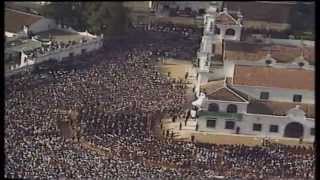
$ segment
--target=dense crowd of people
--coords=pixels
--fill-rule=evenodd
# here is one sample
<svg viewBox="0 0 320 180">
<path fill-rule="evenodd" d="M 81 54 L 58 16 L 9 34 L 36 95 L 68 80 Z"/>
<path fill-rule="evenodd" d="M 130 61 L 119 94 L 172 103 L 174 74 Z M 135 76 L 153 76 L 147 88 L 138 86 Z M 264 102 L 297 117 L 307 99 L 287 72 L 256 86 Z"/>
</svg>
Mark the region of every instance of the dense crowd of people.
<svg viewBox="0 0 320 180">
<path fill-rule="evenodd" d="M 314 179 L 314 159 L 313 148 L 292 147 L 274 144 L 252 147 L 241 145 L 228 145 L 204 144 L 188 142 L 177 142 L 170 138 L 163 138 L 152 132 L 155 124 L 159 122 L 162 116 L 179 116 L 185 114 L 184 106 L 187 102 L 185 96 L 185 83 L 160 74 L 155 65 L 162 57 L 192 57 L 193 51 L 183 51 L 192 40 L 184 39 L 183 35 L 176 37 L 160 32 L 143 32 L 137 30 L 132 32 L 122 41 L 110 40 L 98 51 L 62 62 L 50 61 L 42 66 L 48 66 L 45 72 L 41 73 L 37 70 L 28 74 L 23 74 L 12 76 L 6 79 L 5 120 L 5 178 L 56 179 L 63 177 L 74 179 L 86 178 L 109 179 L 113 178 L 124 179 L 132 178 L 143 179 L 214 179 L 218 176 L 222 176 L 227 179 L 283 179 L 287 178 L 308 179 Z M 76 112 L 78 121 L 75 138 L 66 138 L 58 124 L 71 118 L 69 112 Z M 103 147 L 109 149 L 108 156 L 83 147 L 86 142 L 97 147 Z M 174 55 L 166 53 L 172 51 L 175 47 L 176 51 Z"/>
<path fill-rule="evenodd" d="M 34 39 L 41 42 L 41 47 L 40 47 L 30 50 L 24 52 L 30 57 L 28 58 L 36 58 L 44 55 L 54 51 L 56 50 L 69 48 L 72 46 L 82 43 L 87 43 L 88 41 L 88 40 L 83 38 L 78 41 L 72 40 L 66 42 L 53 40 L 51 39 L 46 42 L 45 42 L 38 37 L 34 37 Z"/>
</svg>

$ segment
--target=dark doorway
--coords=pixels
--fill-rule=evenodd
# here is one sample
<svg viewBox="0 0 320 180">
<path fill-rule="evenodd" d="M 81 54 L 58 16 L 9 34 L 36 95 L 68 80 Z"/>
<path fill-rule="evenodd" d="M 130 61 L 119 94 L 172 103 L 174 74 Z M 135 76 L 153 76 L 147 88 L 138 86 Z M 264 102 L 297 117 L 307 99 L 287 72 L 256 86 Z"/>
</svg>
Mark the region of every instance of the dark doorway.
<svg viewBox="0 0 320 180">
<path fill-rule="evenodd" d="M 296 138 L 300 138 L 303 137 L 304 129 L 302 124 L 297 122 L 294 122 L 287 124 L 286 128 L 285 126 L 284 137 Z"/>
</svg>

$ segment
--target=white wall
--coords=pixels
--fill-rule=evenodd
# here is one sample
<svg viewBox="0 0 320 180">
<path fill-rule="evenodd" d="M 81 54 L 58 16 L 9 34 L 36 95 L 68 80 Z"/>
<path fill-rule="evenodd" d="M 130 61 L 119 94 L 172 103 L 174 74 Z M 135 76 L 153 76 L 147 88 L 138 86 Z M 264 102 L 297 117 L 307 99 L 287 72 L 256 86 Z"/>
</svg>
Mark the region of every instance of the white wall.
<svg viewBox="0 0 320 180">
<path fill-rule="evenodd" d="M 274 137 L 283 137 L 286 126 L 288 124 L 291 122 L 297 122 L 301 123 L 304 127 L 304 139 L 306 139 L 310 141 L 314 141 L 314 136 L 310 136 L 310 128 L 314 128 L 315 127 L 315 123 L 313 119 L 301 119 L 298 121 L 296 121 L 286 116 L 275 116 L 267 115 L 249 114 L 245 113 L 244 115 L 243 113 L 243 120 L 241 123 L 241 130 L 240 128 L 241 133 L 246 134 L 263 136 Z M 254 131 L 252 130 L 253 126 L 253 122 L 254 123 L 262 124 L 262 131 Z M 269 132 L 270 125 L 278 125 L 279 129 L 278 128 L 278 133 Z"/>
<path fill-rule="evenodd" d="M 208 81 L 219 80 L 224 79 L 225 77 L 224 71 L 223 67 L 219 68 L 215 68 L 211 70 L 213 71 L 209 73 L 208 76 Z"/>
<path fill-rule="evenodd" d="M 219 112 L 227 112 L 227 106 L 231 104 L 237 105 L 237 112 L 240 113 L 246 113 L 247 111 L 247 104 L 249 103 L 245 102 L 240 102 L 226 101 L 212 100 L 208 100 L 206 101 L 205 101 L 201 107 L 201 109 L 209 110 L 208 109 L 208 107 L 210 103 L 216 103 L 219 107 Z"/>
<path fill-rule="evenodd" d="M 101 46 L 102 48 L 103 43 L 101 39 L 96 39 L 98 40 L 92 40 L 82 44 L 77 44 L 68 48 L 64 49 L 65 48 L 55 50 L 47 53 L 45 55 L 38 57 L 34 59 L 29 59 L 28 58 L 29 62 L 36 63 L 38 63 L 49 60 L 50 59 L 56 59 L 60 61 L 64 59 L 63 58 L 69 57 L 70 53 L 72 53 L 75 55 L 73 56 L 80 55 L 81 55 L 82 49 L 86 49 L 86 52 L 88 52 L 99 49 Z M 21 63 L 23 59 L 25 57 L 26 57 L 23 53 L 21 57 Z M 22 67 L 26 65 L 28 65 L 22 62 L 20 66 Z"/>
<path fill-rule="evenodd" d="M 249 135 L 253 135 L 262 137 L 283 138 L 286 125 L 292 122 L 297 122 L 301 123 L 304 127 L 304 135 L 303 139 L 306 141 L 313 142 L 315 137 L 310 134 L 310 129 L 315 127 L 314 119 L 301 119 L 300 121 L 296 121 L 286 116 L 272 116 L 268 115 L 250 114 L 244 113 L 242 118 L 243 119 L 239 121 L 235 120 L 235 126 L 234 130 L 225 129 L 225 122 L 232 118 L 224 117 L 217 117 L 216 124 L 216 128 L 208 128 L 206 125 L 207 120 L 210 117 L 206 116 L 202 116 L 198 118 L 199 131 L 215 132 L 222 133 L 236 133 L 236 127 L 239 126 L 240 128 L 240 134 Z M 262 131 L 253 131 L 253 123 L 262 124 Z M 278 125 L 278 133 L 269 132 L 270 128 L 270 125 Z"/>
<path fill-rule="evenodd" d="M 207 120 L 208 119 L 207 116 L 201 116 L 203 117 L 199 117 L 198 122 L 198 130 L 201 131 L 210 132 L 227 133 L 236 133 L 236 127 L 240 125 L 238 125 L 239 121 L 235 120 L 232 120 L 235 122 L 235 126 L 234 129 L 225 129 L 225 123 L 227 120 L 231 120 L 231 118 L 227 118 L 217 117 L 216 122 L 216 126 L 215 128 L 211 128 L 206 126 Z"/>
<path fill-rule="evenodd" d="M 302 103 L 313 104 L 314 104 L 314 99 L 315 99 L 314 95 L 314 91 L 304 90 L 297 90 L 278 88 L 258 87 L 248 86 L 236 85 L 232 85 L 234 88 L 257 99 L 260 99 L 260 93 L 263 91 L 269 92 L 269 100 L 274 101 L 289 102 L 293 102 L 293 95 L 296 94 L 301 94 L 302 96 Z"/>
<path fill-rule="evenodd" d="M 222 25 L 218 24 L 216 25 L 220 30 L 220 34 L 215 34 L 215 39 L 222 39 L 229 40 L 240 41 L 241 36 L 241 32 L 242 26 L 238 25 Z M 231 29 L 235 30 L 235 35 L 233 36 L 225 35 L 225 33 L 227 29 Z"/>
</svg>

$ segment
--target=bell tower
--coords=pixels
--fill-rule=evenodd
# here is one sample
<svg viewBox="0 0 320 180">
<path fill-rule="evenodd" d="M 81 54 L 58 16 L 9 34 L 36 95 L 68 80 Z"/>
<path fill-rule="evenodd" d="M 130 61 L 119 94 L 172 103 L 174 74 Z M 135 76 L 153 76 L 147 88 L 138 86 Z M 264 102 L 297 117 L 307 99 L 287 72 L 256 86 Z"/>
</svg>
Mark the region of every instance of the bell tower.
<svg viewBox="0 0 320 180">
<path fill-rule="evenodd" d="M 214 43 L 215 18 L 217 14 L 217 8 L 213 6 L 210 6 L 207 10 L 205 15 L 204 16 L 204 28 L 203 33 L 200 50 L 199 50 L 198 54 L 199 64 L 197 74 L 198 72 L 196 84 L 196 94 L 199 95 L 200 93 L 200 86 L 208 82 L 209 71 L 211 63 L 211 58 L 214 55 L 212 51 Z"/>
</svg>

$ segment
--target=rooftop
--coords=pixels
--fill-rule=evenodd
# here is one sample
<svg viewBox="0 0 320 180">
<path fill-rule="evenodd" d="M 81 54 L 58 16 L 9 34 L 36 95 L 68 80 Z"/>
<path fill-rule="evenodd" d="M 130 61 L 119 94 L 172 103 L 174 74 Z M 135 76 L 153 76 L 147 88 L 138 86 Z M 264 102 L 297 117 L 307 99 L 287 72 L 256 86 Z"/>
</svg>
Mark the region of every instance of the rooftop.
<svg viewBox="0 0 320 180">
<path fill-rule="evenodd" d="M 228 101 L 245 102 L 245 100 L 244 100 L 237 95 L 231 90 L 225 87 L 223 87 L 219 89 L 212 93 L 207 95 L 208 99 L 211 100 L 215 100 Z"/>
<path fill-rule="evenodd" d="M 258 21 L 265 21 L 273 23 L 288 23 L 290 17 L 290 13 L 292 9 L 293 9 L 295 4 L 287 4 L 271 3 L 267 2 L 249 1 L 227 1 L 224 3 L 224 7 L 231 11 L 236 11 L 240 10 L 242 13 L 244 17 L 244 21 L 253 21 L 251 20 Z"/>
<path fill-rule="evenodd" d="M 38 21 L 43 17 L 41 16 L 35 15 L 19 11 L 6 8 L 5 11 L 5 31 L 10 32 L 16 33 L 22 30 L 23 30 L 23 26 L 28 25 L 30 25 Z"/>
<path fill-rule="evenodd" d="M 216 18 L 216 22 L 217 24 L 228 25 L 235 25 L 237 24 L 237 20 L 232 16 L 228 13 L 224 12 L 220 12 Z"/>
<path fill-rule="evenodd" d="M 287 112 L 291 109 L 296 107 L 296 105 L 300 105 L 300 108 L 306 113 L 306 117 L 310 118 L 314 118 L 315 116 L 315 112 L 314 105 L 310 104 L 293 103 L 287 102 L 278 102 L 270 101 L 254 100 L 256 101 L 252 101 L 248 104 L 247 111 L 248 113 L 259 114 L 274 115 L 283 116 L 287 115 Z"/>
<path fill-rule="evenodd" d="M 314 64 L 315 58 L 315 52 L 314 47 L 304 47 L 291 45 L 277 44 L 270 44 L 254 42 L 242 41 L 225 41 L 225 55 L 224 60 L 241 60 L 258 61 L 266 57 L 270 51 L 271 56 L 279 62 L 286 63 L 294 61 L 296 58 L 300 57 L 303 50 L 303 55 L 305 60 L 309 62 L 310 64 Z"/>
<path fill-rule="evenodd" d="M 224 80 L 220 80 L 218 81 L 212 81 L 200 86 L 201 89 L 204 89 L 207 94 L 209 94 L 213 93 L 220 88 L 224 87 Z"/>
<path fill-rule="evenodd" d="M 233 81 L 233 85 L 257 86 L 266 87 L 281 88 L 292 89 L 307 90 L 314 91 L 314 71 L 307 70 L 301 69 L 288 69 L 268 67 L 245 66 L 241 65 L 235 65 L 234 72 Z"/>
<path fill-rule="evenodd" d="M 60 30 L 54 29 L 51 30 L 39 33 L 36 34 L 41 38 L 39 39 L 49 39 L 50 37 L 51 36 L 53 40 L 58 41 L 66 42 L 71 41 L 79 41 L 83 38 L 86 37 L 88 40 L 88 36 L 81 35 L 77 33 L 73 33 Z"/>
</svg>

